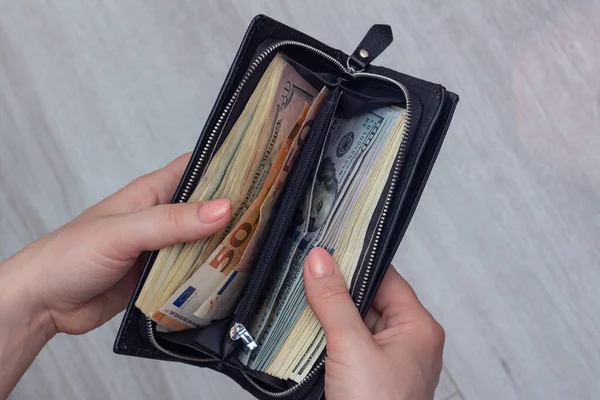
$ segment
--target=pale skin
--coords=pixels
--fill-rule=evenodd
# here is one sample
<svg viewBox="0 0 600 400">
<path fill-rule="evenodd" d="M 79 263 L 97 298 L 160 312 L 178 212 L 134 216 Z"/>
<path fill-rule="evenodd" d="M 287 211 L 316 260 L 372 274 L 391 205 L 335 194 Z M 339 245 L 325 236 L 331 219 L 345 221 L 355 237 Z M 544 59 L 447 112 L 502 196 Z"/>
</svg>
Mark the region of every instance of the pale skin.
<svg viewBox="0 0 600 400">
<path fill-rule="evenodd" d="M 194 241 L 209 236 L 224 227 L 231 217 L 230 203 L 224 199 L 192 204 L 168 204 L 189 159 L 189 155 L 180 157 L 164 168 L 139 178 L 106 199 L 86 210 L 71 222 L 43 237 L 0 264 L 0 398 L 6 398 L 42 348 L 58 333 L 83 334 L 100 326 L 125 308 L 140 273 L 142 251 L 159 249 L 169 244 Z M 325 331 L 327 344 L 325 391 L 328 399 L 432 399 L 441 372 L 444 335 L 441 327 L 421 304 L 406 281 L 392 268 L 388 271 L 365 322 L 360 318 L 333 259 L 323 249 L 313 249 L 305 263 L 304 277 L 308 300 Z"/>
</svg>

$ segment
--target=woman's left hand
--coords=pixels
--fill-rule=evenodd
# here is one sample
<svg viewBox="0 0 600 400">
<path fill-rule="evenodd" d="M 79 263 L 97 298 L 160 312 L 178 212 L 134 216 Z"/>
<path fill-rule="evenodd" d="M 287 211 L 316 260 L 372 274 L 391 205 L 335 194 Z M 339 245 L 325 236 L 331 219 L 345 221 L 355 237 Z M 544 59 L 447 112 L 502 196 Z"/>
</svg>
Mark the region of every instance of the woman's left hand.
<svg viewBox="0 0 600 400">
<path fill-rule="evenodd" d="M 135 180 L 122 189 L 84 212 L 71 222 L 33 243 L 0 265 L 0 291 L 16 292 L 13 297 L 19 297 L 35 314 L 32 318 L 42 322 L 49 335 L 60 332 L 75 334 L 85 333 L 101 325 L 124 309 L 139 278 L 141 265 L 140 253 L 146 250 L 155 250 L 171 244 L 194 241 L 207 237 L 223 228 L 231 217 L 229 200 L 221 199 L 200 203 L 168 204 L 185 169 L 189 156 L 185 154 L 163 168 Z"/>
</svg>

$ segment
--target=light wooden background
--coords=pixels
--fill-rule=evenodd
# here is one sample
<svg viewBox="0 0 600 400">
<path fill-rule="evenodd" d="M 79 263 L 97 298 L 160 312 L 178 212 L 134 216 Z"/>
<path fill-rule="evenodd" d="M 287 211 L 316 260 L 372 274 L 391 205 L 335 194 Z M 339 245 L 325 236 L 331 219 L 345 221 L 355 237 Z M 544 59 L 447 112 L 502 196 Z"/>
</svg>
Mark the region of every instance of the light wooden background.
<svg viewBox="0 0 600 400">
<path fill-rule="evenodd" d="M 597 399 L 600 395 L 600 69 L 600 4 L 596 1 L 537 0 L 533 1 L 351 0 L 258 1 L 62 0 L 0 0 L 0 260 L 7 257 L 28 243 L 55 228 L 137 176 L 161 166 L 193 146 L 250 19 L 261 11 L 351 52 L 372 23 L 391 23 L 396 40 L 378 62 L 445 85 L 461 94 L 461 102 L 446 141 L 408 233 L 396 256 L 396 265 L 447 331 L 444 373 L 437 399 Z M 120 317 L 82 337 L 56 337 L 42 353 L 9 398 L 14 399 L 82 399 L 249 398 L 224 376 L 191 367 L 112 355 L 112 345 Z"/>
</svg>

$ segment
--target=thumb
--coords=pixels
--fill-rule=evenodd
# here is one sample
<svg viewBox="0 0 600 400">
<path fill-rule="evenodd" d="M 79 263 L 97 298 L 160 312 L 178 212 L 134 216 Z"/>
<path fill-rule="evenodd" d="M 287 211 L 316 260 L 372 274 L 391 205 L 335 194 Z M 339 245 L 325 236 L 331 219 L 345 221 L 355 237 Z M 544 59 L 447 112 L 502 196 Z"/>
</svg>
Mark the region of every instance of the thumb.
<svg viewBox="0 0 600 400">
<path fill-rule="evenodd" d="M 200 203 L 168 204 L 148 208 L 142 211 L 108 217 L 103 223 L 107 224 L 97 228 L 112 248 L 114 256 L 124 259 L 137 257 L 140 252 L 147 250 L 156 250 L 171 244 L 196 241 L 214 234 L 226 226 L 231 217 L 231 207 L 228 199 L 217 199 L 211 201 Z"/>
<path fill-rule="evenodd" d="M 350 296 L 346 283 L 333 258 L 327 251 L 321 248 L 314 248 L 309 254 L 304 265 L 304 280 L 306 295 L 310 306 L 324 330 L 328 343 L 332 342 L 333 338 L 348 337 L 357 337 L 363 340 L 371 336 Z"/>
</svg>

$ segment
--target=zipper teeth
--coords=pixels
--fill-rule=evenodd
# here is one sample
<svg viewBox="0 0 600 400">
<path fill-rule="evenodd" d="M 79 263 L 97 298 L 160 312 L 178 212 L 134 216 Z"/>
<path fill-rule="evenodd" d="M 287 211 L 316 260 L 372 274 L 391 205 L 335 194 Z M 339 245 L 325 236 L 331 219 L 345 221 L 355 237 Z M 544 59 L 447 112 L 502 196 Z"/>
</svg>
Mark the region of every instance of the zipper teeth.
<svg viewBox="0 0 600 400">
<path fill-rule="evenodd" d="M 307 375 L 306 377 L 295 385 L 286 390 L 278 392 L 268 391 L 270 390 L 265 389 L 255 382 L 253 378 L 249 376 L 246 372 L 240 371 L 243 376 L 248 380 L 250 384 L 264 394 L 276 398 L 281 398 L 289 396 L 297 392 L 303 385 L 311 380 L 320 370 L 325 364 L 326 356 L 321 360 L 319 361 Z"/>
<path fill-rule="evenodd" d="M 178 354 L 162 347 L 157 341 L 154 335 L 152 327 L 152 321 L 146 317 L 147 330 L 149 339 L 153 346 L 164 353 L 175 358 L 182 359 L 187 361 L 196 362 L 204 362 L 202 363 L 211 362 L 215 362 L 219 359 L 208 357 L 204 358 L 188 356 Z"/>
<path fill-rule="evenodd" d="M 355 78 L 373 78 L 389 82 L 399 87 L 403 93 L 406 101 L 406 113 L 403 134 L 398 155 L 394 163 L 391 182 L 377 227 L 368 261 L 355 303 L 359 308 L 364 298 L 365 292 L 379 243 L 383 227 L 395 189 L 401 167 L 405 158 L 408 141 L 408 134 L 410 130 L 412 113 L 412 103 L 409 91 L 403 84 L 385 76 L 366 72 L 358 72 L 346 67 L 335 58 L 324 52 L 302 42 L 286 40 L 272 44 L 268 47 L 252 62 L 213 128 L 185 186 L 182 193 L 177 202 L 181 203 L 186 202 L 193 191 L 193 187 L 199 176 L 200 172 L 213 149 L 212 148 L 219 131 L 243 88 L 258 66 L 270 53 L 282 46 L 291 45 L 299 46 L 323 57 L 334 64 L 343 72 Z M 296 392 L 316 375 L 325 364 L 326 356 L 315 365 L 305 378 L 287 390 L 278 392 L 268 391 L 255 382 L 247 373 L 240 371 L 251 385 L 264 394 L 277 398 L 286 397 Z M 214 358 L 198 358 L 178 354 L 164 348 L 157 342 L 153 332 L 151 320 L 147 318 L 147 329 L 149 338 L 153 346 L 164 353 L 173 357 L 188 361 L 199 362 L 211 362 L 218 360 Z"/>
<path fill-rule="evenodd" d="M 412 100 L 407 88 L 402 84 L 388 77 L 371 73 L 359 72 L 352 75 L 355 77 L 366 77 L 383 80 L 396 85 L 401 89 L 405 97 L 406 103 L 406 114 L 399 151 L 394 163 L 390 186 L 383 206 L 382 211 L 376 230 L 371 251 L 369 257 L 363 278 L 361 282 L 356 300 L 356 306 L 360 307 L 364 298 L 366 288 L 374 261 L 384 224 L 388 213 L 391 200 L 395 192 L 396 185 L 402 165 L 404 161 L 408 144 L 408 135 L 410 131 L 412 119 Z"/>
</svg>

